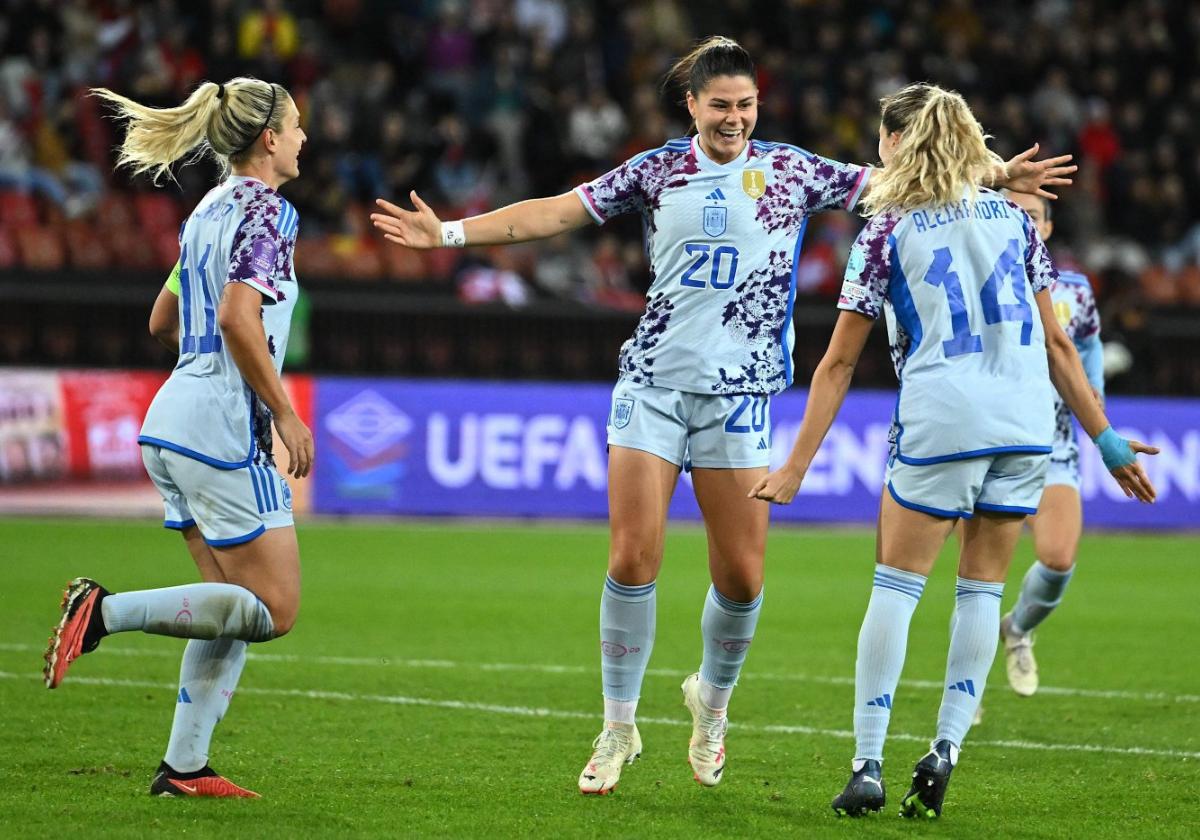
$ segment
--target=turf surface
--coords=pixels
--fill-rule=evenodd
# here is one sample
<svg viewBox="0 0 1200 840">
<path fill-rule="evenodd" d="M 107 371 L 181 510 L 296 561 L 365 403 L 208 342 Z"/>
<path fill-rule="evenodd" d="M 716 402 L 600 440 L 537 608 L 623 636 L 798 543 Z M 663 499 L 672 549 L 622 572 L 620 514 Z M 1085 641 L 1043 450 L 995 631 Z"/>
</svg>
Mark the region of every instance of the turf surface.
<svg viewBox="0 0 1200 840">
<path fill-rule="evenodd" d="M 610 798 L 581 797 L 574 784 L 599 725 L 597 617 L 607 537 L 601 527 L 433 524 L 308 524 L 301 527 L 305 595 L 300 623 L 288 637 L 254 648 L 233 707 L 214 738 L 213 766 L 264 796 L 261 801 L 161 801 L 145 795 L 170 725 L 182 641 L 132 634 L 114 637 L 74 665 L 63 688 L 48 693 L 40 682 L 40 652 L 66 579 L 84 573 L 117 590 L 177 584 L 195 578 L 180 539 L 147 522 L 0 520 L 0 711 L 0 836 L 287 836 L 803 837 L 846 836 L 1194 837 L 1200 830 L 1200 654 L 1194 640 L 1200 596 L 1200 540 L 1182 537 L 1088 536 L 1065 604 L 1043 629 L 1036 649 L 1046 690 L 1027 700 L 1008 691 L 1000 658 L 991 674 L 983 723 L 971 731 L 940 822 L 912 824 L 894 816 L 913 762 L 925 751 L 939 701 L 955 575 L 949 551 L 934 574 L 913 623 L 903 684 L 897 694 L 884 770 L 890 800 L 884 814 L 861 821 L 838 819 L 827 805 L 848 776 L 854 648 L 871 580 L 873 536 L 867 532 L 776 529 L 771 535 L 765 608 L 754 648 L 733 701 L 727 779 L 714 790 L 697 787 L 685 762 L 688 728 L 677 685 L 699 663 L 698 616 L 707 584 L 703 533 L 687 527 L 672 530 L 659 586 L 658 638 L 639 713 L 646 752 Z M 1004 604 L 1010 605 L 1032 554 L 1025 541 Z"/>
</svg>

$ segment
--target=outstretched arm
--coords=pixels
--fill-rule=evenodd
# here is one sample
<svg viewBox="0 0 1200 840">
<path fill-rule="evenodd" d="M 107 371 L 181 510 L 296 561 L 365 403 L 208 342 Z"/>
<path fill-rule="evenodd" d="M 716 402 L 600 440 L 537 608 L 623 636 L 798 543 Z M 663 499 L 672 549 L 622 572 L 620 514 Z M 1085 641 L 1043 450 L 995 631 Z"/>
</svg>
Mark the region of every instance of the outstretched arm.
<svg viewBox="0 0 1200 840">
<path fill-rule="evenodd" d="M 586 226 L 592 221 L 577 195 L 571 192 L 552 197 L 522 201 L 481 215 L 454 222 L 443 223 L 413 190 L 410 195 L 415 211 L 407 210 L 383 199 L 375 201 L 381 211 L 371 214 L 372 222 L 388 241 L 415 249 L 425 249 L 448 246 L 512 244 L 545 238 Z"/>
<path fill-rule="evenodd" d="M 1135 497 L 1144 502 L 1154 502 L 1157 493 L 1141 465 L 1137 462 L 1135 453 L 1157 454 L 1160 449 L 1134 441 L 1126 441 L 1114 431 L 1084 371 L 1078 352 L 1059 324 L 1054 312 L 1050 292 L 1044 289 L 1035 295 L 1040 317 L 1046 336 L 1046 344 L 1051 380 L 1058 392 L 1100 450 L 1106 466 L 1128 497 Z"/>
<path fill-rule="evenodd" d="M 843 403 L 856 365 L 873 325 L 872 319 L 854 312 L 843 311 L 839 316 L 826 353 L 813 374 L 804 415 L 796 441 L 785 465 L 761 479 L 747 496 L 780 504 L 789 504 L 795 496 L 810 465 Z"/>
<path fill-rule="evenodd" d="M 1032 147 L 1018 154 L 1002 165 L 997 165 L 990 186 L 1004 188 L 1010 191 L 1035 195 L 1052 200 L 1057 199 L 1056 195 L 1048 191 L 1047 187 L 1068 186 L 1074 182 L 1066 176 L 1076 171 L 1078 166 L 1069 164 L 1073 156 L 1069 154 L 1037 161 L 1033 160 L 1040 147 L 1035 143 Z"/>
</svg>

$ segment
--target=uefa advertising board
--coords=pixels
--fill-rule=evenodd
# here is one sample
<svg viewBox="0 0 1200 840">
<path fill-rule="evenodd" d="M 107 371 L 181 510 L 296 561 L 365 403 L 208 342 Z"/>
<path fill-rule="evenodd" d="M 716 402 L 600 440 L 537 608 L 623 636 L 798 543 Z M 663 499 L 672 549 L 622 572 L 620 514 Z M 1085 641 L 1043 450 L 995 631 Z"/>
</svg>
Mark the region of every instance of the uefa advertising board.
<svg viewBox="0 0 1200 840">
<path fill-rule="evenodd" d="M 448 381 L 320 378 L 315 381 L 313 419 L 317 450 L 313 507 L 317 513 L 600 518 L 607 514 L 605 428 L 610 409 L 610 385 L 487 383 Z M 1081 486 L 1087 523 L 1108 527 L 1193 528 L 1200 524 L 1200 400 L 1111 397 L 1106 408 L 1121 433 L 1161 447 L 1163 454 L 1145 460 L 1160 499 L 1151 507 L 1127 500 L 1103 468 L 1097 450 L 1085 441 L 1081 446 Z M 772 510 L 776 521 L 875 522 L 888 448 L 887 433 L 896 395 L 892 392 L 852 391 L 793 504 Z M 786 457 L 802 417 L 806 391 L 795 389 L 772 399 L 773 465 L 778 466 Z M 697 518 L 699 514 L 685 473 L 670 508 L 673 518 Z"/>
</svg>

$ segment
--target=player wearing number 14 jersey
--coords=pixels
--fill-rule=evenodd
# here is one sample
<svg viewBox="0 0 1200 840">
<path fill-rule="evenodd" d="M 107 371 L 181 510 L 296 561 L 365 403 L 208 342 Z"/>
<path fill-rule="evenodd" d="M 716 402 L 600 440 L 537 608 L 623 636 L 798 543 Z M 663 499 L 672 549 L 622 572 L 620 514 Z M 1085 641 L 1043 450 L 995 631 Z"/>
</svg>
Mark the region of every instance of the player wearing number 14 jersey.
<svg viewBox="0 0 1200 840">
<path fill-rule="evenodd" d="M 1025 516 L 1037 512 L 1054 435 L 1053 384 L 1100 447 L 1106 464 L 1128 493 L 1150 502 L 1154 492 L 1131 450 L 1153 451 L 1115 435 L 1094 396 L 1073 346 L 1056 320 L 1048 289 L 1055 275 L 1045 247 L 1024 211 L 994 191 L 974 187 L 996 159 L 962 96 L 920 83 L 883 99 L 879 149 L 884 168 L 875 174 L 864 206 L 871 217 L 851 250 L 839 304 L 841 311 L 828 351 L 815 372 L 799 435 L 786 465 L 753 489 L 760 498 L 787 503 L 796 493 L 849 387 L 851 374 L 876 318 L 885 313 L 899 386 L 881 511 L 872 594 L 858 639 L 854 715 L 855 751 L 850 782 L 832 804 L 839 814 L 858 816 L 884 807 L 883 747 L 905 657 L 909 623 L 937 555 L 958 518 L 966 519 L 942 701 L 930 752 L 918 762 L 900 812 L 906 816 L 939 817 L 951 773 L 981 698 L 999 632 L 1002 587 Z"/>
</svg>

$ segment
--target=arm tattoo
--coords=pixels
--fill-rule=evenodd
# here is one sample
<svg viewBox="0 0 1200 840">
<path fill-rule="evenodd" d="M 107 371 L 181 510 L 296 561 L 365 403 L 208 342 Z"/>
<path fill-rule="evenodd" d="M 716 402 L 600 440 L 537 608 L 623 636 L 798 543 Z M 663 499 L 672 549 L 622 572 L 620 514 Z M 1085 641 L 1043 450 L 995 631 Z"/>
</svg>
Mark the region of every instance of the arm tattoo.
<svg viewBox="0 0 1200 840">
<path fill-rule="evenodd" d="M 514 230 L 514 225 L 508 225 L 507 237 L 510 239 L 515 239 Z"/>
</svg>

